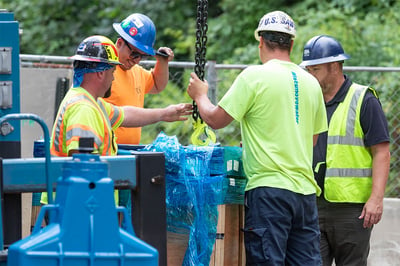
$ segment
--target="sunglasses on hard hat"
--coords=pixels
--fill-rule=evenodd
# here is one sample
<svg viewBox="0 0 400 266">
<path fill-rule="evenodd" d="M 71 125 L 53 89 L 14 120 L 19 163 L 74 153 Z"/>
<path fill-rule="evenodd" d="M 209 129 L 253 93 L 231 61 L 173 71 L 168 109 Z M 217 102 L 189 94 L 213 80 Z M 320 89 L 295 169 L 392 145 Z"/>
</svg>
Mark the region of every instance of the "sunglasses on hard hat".
<svg viewBox="0 0 400 266">
<path fill-rule="evenodd" d="M 131 53 L 129 56 L 131 59 L 135 60 L 139 58 L 142 60 L 145 60 L 151 56 L 147 54 L 143 54 L 132 49 L 129 44 L 126 40 L 122 38 L 122 39 L 124 42 L 126 46 L 127 46 Z"/>
</svg>

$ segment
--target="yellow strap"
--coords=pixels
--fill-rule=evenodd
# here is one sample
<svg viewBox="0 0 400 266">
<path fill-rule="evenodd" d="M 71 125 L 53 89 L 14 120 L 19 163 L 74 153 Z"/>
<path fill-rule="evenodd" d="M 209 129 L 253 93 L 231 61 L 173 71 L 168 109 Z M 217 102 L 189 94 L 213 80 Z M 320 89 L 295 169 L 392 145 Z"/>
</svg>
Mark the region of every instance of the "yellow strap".
<svg viewBox="0 0 400 266">
<path fill-rule="evenodd" d="M 216 136 L 215 134 L 202 119 L 198 119 L 193 122 L 194 132 L 193 132 L 191 137 L 191 141 L 193 145 L 202 146 L 207 146 L 211 144 L 215 144 L 216 142 Z"/>
</svg>

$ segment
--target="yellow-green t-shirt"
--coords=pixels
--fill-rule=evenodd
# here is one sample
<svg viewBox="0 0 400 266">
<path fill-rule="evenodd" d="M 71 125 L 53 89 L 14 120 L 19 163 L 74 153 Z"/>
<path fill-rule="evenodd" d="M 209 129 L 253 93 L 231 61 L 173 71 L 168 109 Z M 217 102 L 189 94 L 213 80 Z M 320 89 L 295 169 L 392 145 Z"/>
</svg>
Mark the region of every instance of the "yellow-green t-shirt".
<svg viewBox="0 0 400 266">
<path fill-rule="evenodd" d="M 318 134 L 327 130 L 327 118 L 321 89 L 317 80 L 311 75 L 294 63 L 278 60 L 271 60 L 263 65 L 249 66 L 238 76 L 231 87 L 218 104 L 236 120 L 240 122 L 243 145 L 243 161 L 245 173 L 248 179 L 246 190 L 264 186 L 286 189 L 298 193 L 306 195 L 315 193 L 319 195 L 321 191 L 314 179 L 312 168 L 313 144 L 313 135 Z"/>
</svg>

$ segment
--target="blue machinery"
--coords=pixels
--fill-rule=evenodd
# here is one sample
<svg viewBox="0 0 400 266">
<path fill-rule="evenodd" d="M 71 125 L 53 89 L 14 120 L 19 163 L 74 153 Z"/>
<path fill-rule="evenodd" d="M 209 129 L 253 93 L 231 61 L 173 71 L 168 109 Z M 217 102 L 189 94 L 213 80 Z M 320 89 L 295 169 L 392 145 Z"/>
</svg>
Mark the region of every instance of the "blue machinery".
<svg viewBox="0 0 400 266">
<path fill-rule="evenodd" d="M 126 209 L 122 207 L 116 208 L 113 194 L 114 188 L 112 180 L 107 175 L 107 163 L 100 161 L 99 156 L 86 154 L 75 154 L 71 162 L 65 162 L 63 174 L 57 182 L 57 195 L 55 204 L 49 204 L 43 207 L 34 228 L 32 235 L 11 245 L 8 254 L 8 265 L 93 265 L 143 265 L 154 266 L 158 265 L 158 254 L 157 250 L 135 237 Z M 41 223 L 46 212 L 50 214 L 50 224 L 41 230 Z M 123 212 L 125 229 L 119 228 L 117 212 Z"/>
<path fill-rule="evenodd" d="M 19 77 L 20 73 L 19 64 L 19 27 L 18 22 L 14 21 L 14 17 L 12 13 L 4 12 L 0 10 L 0 44 L 0 118 L 8 114 L 20 112 L 20 81 Z M 9 243 L 14 242 L 21 237 L 21 230 L 17 229 L 21 227 L 21 194 L 10 194 L 6 193 L 1 195 L 1 199 L 4 204 L 3 210 L 9 217 L 13 217 L 13 220 L 3 219 L 4 229 L 4 242 Z M 0 138 L 0 158 L 21 158 L 21 137 L 19 124 L 12 125 L 7 122 L 0 124 L 0 133 L 5 136 Z"/>
<path fill-rule="evenodd" d="M 165 159 L 163 153 L 130 151 L 130 155 L 111 157 L 99 157 L 88 155 L 77 155 L 76 157 L 52 158 L 48 155 L 44 158 L 21 159 L 20 132 L 20 124 L 8 120 L 28 119 L 37 121 L 44 131 L 46 153 L 48 153 L 48 128 L 38 116 L 27 114 L 19 114 L 19 33 L 18 22 L 14 21 L 13 13 L 0 12 L 0 35 L 8 37 L 0 39 L 0 157 L 5 159 L 0 159 L 0 266 L 33 265 L 154 265 L 155 260 L 160 265 L 166 265 L 166 230 L 165 197 Z M 31 236 L 21 240 L 21 193 L 29 192 L 52 191 L 57 180 L 57 196 L 54 204 L 49 196 L 49 205 L 42 210 Z M 124 229 L 118 227 L 117 212 L 126 213 L 123 208 L 114 207 L 112 195 L 113 185 L 119 189 L 130 189 L 132 193 L 132 220 L 128 221 L 125 214 Z M 46 213 L 50 216 L 50 224 L 44 228 L 40 228 L 41 220 Z"/>
</svg>

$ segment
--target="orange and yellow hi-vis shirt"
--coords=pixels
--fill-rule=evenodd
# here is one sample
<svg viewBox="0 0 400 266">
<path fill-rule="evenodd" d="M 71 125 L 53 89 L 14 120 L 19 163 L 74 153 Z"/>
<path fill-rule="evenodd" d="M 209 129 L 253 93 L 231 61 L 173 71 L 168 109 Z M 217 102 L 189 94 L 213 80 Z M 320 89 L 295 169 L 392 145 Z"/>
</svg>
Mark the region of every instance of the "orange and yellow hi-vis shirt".
<svg viewBox="0 0 400 266">
<path fill-rule="evenodd" d="M 120 126 L 124 119 L 124 113 L 122 108 L 106 102 L 100 98 L 96 101 L 86 90 L 80 87 L 70 88 L 63 100 L 58 111 L 57 117 L 53 126 L 50 151 L 53 156 L 68 156 L 69 150 L 78 150 L 80 137 L 94 137 L 94 153 L 104 156 L 117 154 L 117 147 L 113 131 Z"/>
<path fill-rule="evenodd" d="M 50 149 L 52 156 L 67 157 L 70 150 L 79 150 L 79 137 L 94 137 L 94 153 L 104 156 L 116 155 L 118 150 L 113 131 L 120 126 L 124 119 L 124 113 L 122 108 L 106 102 L 100 98 L 96 101 L 86 90 L 80 87 L 70 88 L 60 105 L 55 122 L 53 126 L 51 138 Z M 46 192 L 41 193 L 41 204 L 48 204 L 48 196 Z M 118 192 L 114 191 L 115 202 L 118 202 Z"/>
</svg>

